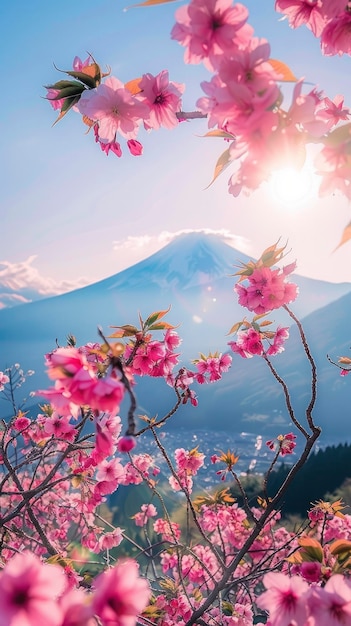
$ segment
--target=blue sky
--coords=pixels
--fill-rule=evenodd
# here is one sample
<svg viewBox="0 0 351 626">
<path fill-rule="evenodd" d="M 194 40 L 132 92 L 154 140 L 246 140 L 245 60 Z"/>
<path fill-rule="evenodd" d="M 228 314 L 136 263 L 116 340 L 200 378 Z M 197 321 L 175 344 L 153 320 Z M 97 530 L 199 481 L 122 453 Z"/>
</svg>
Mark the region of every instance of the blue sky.
<svg viewBox="0 0 351 626">
<path fill-rule="evenodd" d="M 227 233 L 235 247 L 255 256 L 280 237 L 289 243 L 300 274 L 335 281 L 351 281 L 350 243 L 333 253 L 351 213 L 349 203 L 341 196 L 320 200 L 308 198 L 292 209 L 276 198 L 268 186 L 248 197 L 234 198 L 227 193 L 228 170 L 207 190 L 217 158 L 223 150 L 222 140 L 201 138 L 207 129 L 203 120 L 182 124 L 175 130 L 139 134 L 145 150 L 143 157 L 133 157 L 125 150 L 122 158 L 103 154 L 86 131 L 78 114 L 72 113 L 52 128 L 56 115 L 44 98 L 44 85 L 60 79 L 53 65 L 69 70 L 76 55 L 84 59 L 89 51 L 103 68 L 110 65 L 113 75 L 126 82 L 147 72 L 155 73 L 168 68 L 172 80 L 186 83 L 183 110 L 194 110 L 196 99 L 202 95 L 200 81 L 211 77 L 202 66 L 186 66 L 183 62 L 183 48 L 169 38 L 178 2 L 161 6 L 123 10 L 128 3 L 122 0 L 61 0 L 58 4 L 41 0 L 4 0 L 0 7 L 3 84 L 1 103 L 1 138 L 2 196 L 0 246 L 0 283 L 7 284 L 10 291 L 27 290 L 24 298 L 28 300 L 35 291 L 50 296 L 111 275 L 154 252 L 182 230 L 203 229 Z M 331 98 L 345 90 L 350 72 L 350 58 L 322 58 L 318 42 L 306 28 L 292 31 L 274 10 L 274 2 L 250 0 L 247 4 L 256 36 L 265 37 L 271 42 L 271 56 L 287 62 L 296 75 L 314 83 Z M 351 105 L 349 90 L 345 94 L 346 104 Z"/>
</svg>

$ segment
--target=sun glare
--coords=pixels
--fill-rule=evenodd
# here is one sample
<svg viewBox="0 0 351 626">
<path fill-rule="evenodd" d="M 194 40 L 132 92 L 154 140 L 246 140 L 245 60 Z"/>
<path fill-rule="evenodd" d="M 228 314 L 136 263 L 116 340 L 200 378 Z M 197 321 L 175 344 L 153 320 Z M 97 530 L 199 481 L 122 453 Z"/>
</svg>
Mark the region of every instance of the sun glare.
<svg viewBox="0 0 351 626">
<path fill-rule="evenodd" d="M 310 169 L 305 167 L 300 170 L 296 170 L 292 168 L 286 168 L 275 171 L 272 175 L 269 183 L 271 193 L 275 200 L 284 207 L 293 209 L 305 203 L 315 196 L 316 186 L 315 177 Z"/>
</svg>

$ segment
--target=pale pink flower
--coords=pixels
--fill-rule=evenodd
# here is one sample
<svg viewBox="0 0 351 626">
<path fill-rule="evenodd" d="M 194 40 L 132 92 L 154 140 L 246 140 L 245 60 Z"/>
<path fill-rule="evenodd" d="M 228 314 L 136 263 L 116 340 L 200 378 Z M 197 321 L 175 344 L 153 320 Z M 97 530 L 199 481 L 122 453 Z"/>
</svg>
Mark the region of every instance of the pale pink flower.
<svg viewBox="0 0 351 626">
<path fill-rule="evenodd" d="M 321 35 L 321 45 L 323 54 L 328 56 L 335 55 L 351 54 L 351 39 L 350 35 L 351 27 L 351 13 L 349 10 L 345 10 L 342 14 L 329 21 L 325 27 Z"/>
<path fill-rule="evenodd" d="M 310 615 L 308 622 L 308 626 L 351 626 L 351 582 L 343 576 L 339 574 L 335 574 L 329 579 L 324 587 L 313 587 L 308 598 L 308 604 Z"/>
<path fill-rule="evenodd" d="M 224 84 L 226 84 L 235 98 L 236 85 L 241 84 L 246 85 L 253 93 L 262 97 L 265 92 L 269 91 L 269 99 L 266 104 L 267 108 L 275 103 L 281 93 L 276 83 L 279 77 L 269 62 L 270 56 L 270 45 L 265 39 L 252 38 L 244 49 L 238 50 L 233 58 L 223 57 L 218 67 L 218 74 Z"/>
<path fill-rule="evenodd" d="M 309 588 L 308 583 L 298 576 L 288 576 L 284 574 L 276 572 L 270 572 L 263 577 L 263 583 L 266 589 L 257 599 L 257 603 L 259 607 L 269 611 L 269 624 L 272 626 L 291 626 L 291 624 L 295 624 L 299 626 L 304 626 L 307 618 L 306 595 Z"/>
<path fill-rule="evenodd" d="M 120 528 L 116 528 L 111 532 L 107 533 L 103 533 L 99 538 L 97 545 L 97 549 L 93 551 L 99 552 L 105 550 L 109 550 L 120 545 L 123 539 L 123 533 L 124 531 Z"/>
<path fill-rule="evenodd" d="M 4 384 L 5 386 L 10 380 L 8 375 L 7 375 L 2 371 L 0 371 L 0 391 L 4 388 Z"/>
<path fill-rule="evenodd" d="M 72 588 L 60 598 L 59 605 L 63 613 L 63 618 L 60 626 L 93 626 L 97 623 L 94 618 L 91 606 L 87 599 L 86 594 L 80 589 Z M 39 626 L 39 624 L 35 625 Z"/>
<path fill-rule="evenodd" d="M 145 525 L 151 517 L 155 517 L 157 515 L 157 511 L 156 507 L 152 504 L 143 504 L 141 507 L 141 511 L 137 513 L 133 516 L 134 521 L 136 525 L 141 527 Z"/>
<path fill-rule="evenodd" d="M 6 565 L 0 575 L 0 626 L 35 626 L 41 624 L 48 626 L 62 626 L 62 610 L 57 602 L 58 597 L 62 594 L 66 586 L 66 582 L 63 570 L 58 566 L 43 564 L 38 557 L 29 552 L 23 552 L 15 555 Z"/>
<path fill-rule="evenodd" d="M 325 21 L 322 10 L 323 0 L 276 0 L 275 5 L 275 10 L 288 16 L 289 24 L 292 28 L 297 28 L 304 24 L 311 30 L 316 37 L 320 36 L 325 25 Z"/>
<path fill-rule="evenodd" d="M 338 124 L 341 120 L 345 121 L 349 119 L 350 115 L 350 110 L 348 107 L 344 107 L 344 97 L 341 95 L 336 95 L 333 101 L 326 97 L 321 101 L 322 108 L 318 109 L 318 117 L 326 120 L 329 129 Z"/>
<path fill-rule="evenodd" d="M 127 139 L 135 139 L 140 123 L 148 114 L 148 110 L 147 106 L 136 99 L 127 88 L 126 89 L 121 81 L 114 77 L 109 77 L 94 90 L 85 90 L 82 95 L 77 105 L 78 110 L 82 115 L 86 115 L 91 119 L 99 124 L 98 132 L 99 138 L 102 143 L 106 143 L 115 142 L 116 134 L 118 133 Z"/>
<path fill-rule="evenodd" d="M 184 59 L 186 63 L 198 63 L 203 61 L 210 70 L 216 65 L 216 59 L 224 54 L 229 55 L 235 52 L 238 47 L 245 45 L 252 35 L 254 29 L 246 24 L 248 17 L 248 9 L 238 2 L 233 5 L 232 0 L 192 0 L 189 4 L 181 7 L 176 11 L 176 23 L 171 32 L 171 37 L 187 48 Z"/>
<path fill-rule="evenodd" d="M 154 522 L 153 527 L 155 532 L 162 535 L 163 541 L 168 541 L 172 543 L 180 538 L 181 532 L 179 525 L 175 522 L 170 522 L 165 519 L 159 518 Z"/>
<path fill-rule="evenodd" d="M 144 126 L 148 129 L 159 129 L 161 125 L 169 130 L 178 125 L 176 113 L 181 110 L 181 97 L 186 87 L 182 84 L 169 81 L 169 75 L 167 70 L 163 70 L 156 77 L 149 73 L 143 75 L 138 85 L 142 91 L 139 95 L 140 100 L 146 104 L 149 108 L 149 114 L 144 119 Z"/>
<path fill-rule="evenodd" d="M 96 476 L 97 483 L 94 492 L 100 495 L 105 495 L 113 493 L 123 481 L 125 477 L 125 469 L 119 461 L 119 460 L 115 458 L 109 461 L 105 460 L 100 463 Z"/>
<path fill-rule="evenodd" d="M 268 349 L 266 353 L 271 356 L 281 353 L 284 349 L 284 345 L 289 336 L 289 329 L 286 327 L 278 327 L 275 333 L 274 337 L 273 342 Z"/>
<path fill-rule="evenodd" d="M 137 563 L 131 560 L 126 560 L 105 571 L 97 577 L 94 583 L 94 590 L 92 603 L 95 614 L 100 618 L 104 626 L 135 626 L 138 616 L 148 604 L 151 594 L 148 582 L 144 579 L 140 578 Z"/>
</svg>

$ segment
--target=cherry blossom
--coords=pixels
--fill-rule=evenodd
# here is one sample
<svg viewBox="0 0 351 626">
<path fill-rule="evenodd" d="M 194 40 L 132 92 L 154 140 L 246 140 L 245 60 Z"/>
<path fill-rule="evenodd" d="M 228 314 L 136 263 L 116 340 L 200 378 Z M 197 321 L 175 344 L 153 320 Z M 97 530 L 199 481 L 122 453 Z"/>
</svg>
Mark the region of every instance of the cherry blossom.
<svg viewBox="0 0 351 626">
<path fill-rule="evenodd" d="M 134 98 L 129 90 L 125 88 L 123 83 L 115 77 L 109 77 L 94 90 L 86 90 L 82 95 L 77 106 L 79 112 L 95 122 L 98 122 L 98 132 L 99 140 L 103 143 L 107 143 L 114 142 L 117 133 L 127 139 L 135 139 L 142 119 L 148 115 L 148 109 L 146 105 Z"/>
<path fill-rule="evenodd" d="M 269 624 L 272 626 L 289 626 L 293 623 L 303 626 L 307 619 L 307 609 L 306 598 L 309 587 L 307 582 L 300 577 L 296 576 L 288 576 L 284 574 L 276 572 L 268 572 L 263 578 L 263 583 L 266 589 L 257 599 L 257 602 L 260 607 L 269 611 Z"/>
<path fill-rule="evenodd" d="M 41 624 L 47 624 L 47 626 L 62 626 L 62 610 L 56 600 L 64 591 L 66 584 L 63 570 L 58 566 L 50 566 L 42 563 L 39 558 L 27 551 L 20 554 L 16 554 L 10 561 L 0 575 L 0 624 L 15 626 Z"/>
<path fill-rule="evenodd" d="M 135 626 L 136 618 L 146 606 L 150 597 L 150 589 L 146 580 L 139 577 L 138 564 L 134 561 L 130 560 L 126 560 L 107 570 L 100 574 L 94 581 L 93 610 L 105 626 Z"/>
</svg>

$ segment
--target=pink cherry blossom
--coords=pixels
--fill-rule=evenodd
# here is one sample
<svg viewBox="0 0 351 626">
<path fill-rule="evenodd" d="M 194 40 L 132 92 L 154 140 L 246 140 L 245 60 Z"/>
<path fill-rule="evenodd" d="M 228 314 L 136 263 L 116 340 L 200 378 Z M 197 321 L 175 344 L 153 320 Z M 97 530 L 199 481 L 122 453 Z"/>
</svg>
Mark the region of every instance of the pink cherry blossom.
<svg viewBox="0 0 351 626">
<path fill-rule="evenodd" d="M 141 91 L 140 98 L 149 108 L 149 114 L 144 119 L 144 126 L 148 129 L 158 129 L 162 126 L 168 129 L 171 129 L 178 125 L 178 120 L 176 115 L 181 109 L 181 97 L 186 87 L 182 84 L 169 81 L 169 75 L 167 70 L 163 70 L 156 77 L 149 73 L 143 75 L 139 83 Z"/>
<path fill-rule="evenodd" d="M 0 575 L 0 626 L 32 626 L 42 624 L 49 626 L 62 626 L 62 610 L 57 602 L 57 598 L 63 593 L 66 585 L 65 577 L 62 569 L 58 566 L 43 564 L 38 557 L 27 551 L 15 555 L 8 563 Z"/>
<path fill-rule="evenodd" d="M 323 54 L 328 56 L 331 55 L 336 55 L 351 54 L 351 42 L 350 38 L 351 20 L 351 13 L 349 9 L 344 11 L 341 15 L 336 17 L 328 22 L 323 31 L 321 37 L 321 45 Z M 347 9 L 348 4 L 345 3 Z"/>
<path fill-rule="evenodd" d="M 171 37 L 187 48 L 184 58 L 186 63 L 198 63 L 203 61 L 210 70 L 216 63 L 216 58 L 233 53 L 239 47 L 247 43 L 253 32 L 252 28 L 246 24 L 248 16 L 248 9 L 238 2 L 233 5 L 232 0 L 192 0 L 189 4 L 181 7 L 176 11 L 176 23 L 171 32 Z"/>
<path fill-rule="evenodd" d="M 91 605 L 86 600 L 86 596 L 81 589 L 72 588 L 60 598 L 59 605 L 62 611 L 63 615 L 61 626 L 95 626 L 96 622 L 93 616 Z"/>
<path fill-rule="evenodd" d="M 285 435 L 279 435 L 276 439 L 267 441 L 266 444 L 270 449 L 274 451 L 279 450 L 279 454 L 282 456 L 285 456 L 289 454 L 292 454 L 294 449 L 296 446 L 295 440 L 297 436 L 292 433 L 289 433 Z"/>
<path fill-rule="evenodd" d="M 124 531 L 120 528 L 115 528 L 112 532 L 104 533 L 99 537 L 95 551 L 98 553 L 104 550 L 109 550 L 120 545 L 123 539 L 123 533 Z"/>
<path fill-rule="evenodd" d="M 308 600 L 308 605 L 311 616 L 309 617 L 308 626 L 351 626 L 351 582 L 343 576 L 339 574 L 335 574 L 329 579 L 324 587 L 312 587 Z"/>
<path fill-rule="evenodd" d="M 308 583 L 298 576 L 288 576 L 284 574 L 276 572 L 268 572 L 263 578 L 263 583 L 266 589 L 257 599 L 258 606 L 269 611 L 269 624 L 272 626 L 291 626 L 292 623 L 299 626 L 304 626 L 307 618 L 306 595 L 309 588 Z"/>
<path fill-rule="evenodd" d="M 299 572 L 304 579 L 309 583 L 318 582 L 321 578 L 321 571 L 322 567 L 321 563 L 316 561 L 314 562 L 302 562 L 299 568 Z"/>
<path fill-rule="evenodd" d="M 121 452 L 127 453 L 132 451 L 136 446 L 137 445 L 135 437 L 129 436 L 123 436 L 118 440 L 117 447 L 118 451 Z"/>
<path fill-rule="evenodd" d="M 140 123 L 148 114 L 148 110 L 147 106 L 136 99 L 120 80 L 114 77 L 109 77 L 94 90 L 88 90 L 84 91 L 77 105 L 78 110 L 82 115 L 86 115 L 92 120 L 99 123 L 98 133 L 101 143 L 106 143 L 115 142 L 116 134 L 118 133 L 127 139 L 135 139 Z"/>
<path fill-rule="evenodd" d="M 94 582 L 94 592 L 92 602 L 94 611 L 101 620 L 104 626 L 135 626 L 138 616 L 146 606 L 150 598 L 150 589 L 147 581 L 139 577 L 138 564 L 134 561 L 130 560 L 126 560 L 107 570 L 98 576 Z"/>
<path fill-rule="evenodd" d="M 2 371 L 0 371 L 0 390 L 1 392 L 4 388 L 4 387 L 10 380 L 9 376 L 7 375 Z"/>
<path fill-rule="evenodd" d="M 143 504 L 141 507 L 141 511 L 137 513 L 133 516 L 134 521 L 137 526 L 142 527 L 146 524 L 150 518 L 155 516 L 157 515 L 157 511 L 156 507 L 152 504 Z"/>
<path fill-rule="evenodd" d="M 323 16 L 322 8 L 323 0 L 276 0 L 275 5 L 275 10 L 288 16 L 289 24 L 292 28 L 297 28 L 304 24 L 311 30 L 316 37 L 320 36 L 325 25 L 325 20 Z"/>
</svg>

